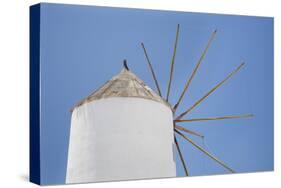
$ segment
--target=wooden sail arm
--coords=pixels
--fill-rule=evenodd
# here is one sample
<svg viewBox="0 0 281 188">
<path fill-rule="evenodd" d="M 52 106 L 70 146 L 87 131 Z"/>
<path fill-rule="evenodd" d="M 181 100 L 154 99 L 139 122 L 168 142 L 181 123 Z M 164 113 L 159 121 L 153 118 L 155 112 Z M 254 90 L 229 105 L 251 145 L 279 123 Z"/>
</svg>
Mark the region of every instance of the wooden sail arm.
<svg viewBox="0 0 281 188">
<path fill-rule="evenodd" d="M 175 112 L 176 110 L 184 97 L 190 85 L 190 84 L 192 81 L 200 65 L 206 55 L 208 50 L 211 45 L 211 44 L 215 37 L 217 32 L 217 30 L 215 30 L 212 34 L 208 42 L 206 47 L 196 65 L 196 66 L 193 71 L 184 88 L 184 89 L 181 94 L 177 102 L 173 108 Z"/>
<path fill-rule="evenodd" d="M 178 125 L 175 125 L 176 130 L 177 129 L 185 132 L 199 137 L 204 138 L 204 136 L 200 134 L 190 130 Z"/>
<path fill-rule="evenodd" d="M 188 122 L 203 121 L 209 121 L 220 120 L 233 119 L 248 118 L 254 117 L 254 115 L 252 114 L 242 114 L 244 115 L 228 116 L 216 117 L 200 118 L 195 118 L 187 119 L 181 120 L 183 119 L 175 120 L 175 122 Z"/>
<path fill-rule="evenodd" d="M 176 146 L 178 152 L 183 166 L 186 176 L 190 176 L 189 175 L 186 165 L 185 161 L 180 149 L 179 145 L 177 141 L 176 135 L 174 135 L 174 138 Z"/>
<path fill-rule="evenodd" d="M 160 97 L 162 97 L 162 96 L 159 84 L 155 73 L 151 62 L 148 55 L 145 47 L 143 43 L 141 43 L 141 45 L 143 49 L 147 62 L 149 66 L 149 68 L 152 74 L 157 90 Z"/>
<path fill-rule="evenodd" d="M 183 134 L 179 131 L 175 129 L 174 130 L 175 132 L 189 142 L 198 149 L 209 157 L 222 166 L 230 172 L 233 173 L 235 173 L 235 171 L 229 167 L 223 162 L 216 157 L 211 154 L 200 146 L 193 141 L 189 138 Z"/>
<path fill-rule="evenodd" d="M 178 23 L 177 27 L 176 38 L 174 46 L 173 54 L 171 63 L 170 68 L 170 72 L 169 76 L 168 87 L 167 92 L 166 99 L 167 103 L 169 101 L 169 97 L 171 85 L 173 76 L 174 66 L 175 61 L 176 53 L 177 48 L 178 40 L 180 25 Z"/>
<path fill-rule="evenodd" d="M 192 105 L 192 106 L 182 113 L 177 117 L 176 116 L 175 120 L 178 120 L 185 116 L 185 115 L 191 111 L 196 107 L 202 102 L 210 95 L 220 87 L 230 78 L 234 75 L 243 67 L 245 63 L 244 62 L 242 63 L 233 71 L 224 79 L 220 82 L 213 88 L 208 92 L 201 98 Z"/>
</svg>

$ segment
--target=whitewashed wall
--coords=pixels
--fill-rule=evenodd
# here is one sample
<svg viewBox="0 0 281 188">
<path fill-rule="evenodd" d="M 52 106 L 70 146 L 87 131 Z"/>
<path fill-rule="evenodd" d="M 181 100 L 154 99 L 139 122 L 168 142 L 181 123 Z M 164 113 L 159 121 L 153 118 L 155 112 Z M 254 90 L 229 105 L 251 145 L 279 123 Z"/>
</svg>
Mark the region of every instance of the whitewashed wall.
<svg viewBox="0 0 281 188">
<path fill-rule="evenodd" d="M 116 97 L 93 101 L 83 105 L 75 109 L 72 114 L 70 138 L 66 180 L 66 183 L 91 182 L 115 180 L 122 180 L 147 178 L 170 177 L 176 176 L 176 169 L 173 152 L 174 136 L 173 137 L 172 111 L 164 104 L 147 99 L 127 97 Z"/>
</svg>

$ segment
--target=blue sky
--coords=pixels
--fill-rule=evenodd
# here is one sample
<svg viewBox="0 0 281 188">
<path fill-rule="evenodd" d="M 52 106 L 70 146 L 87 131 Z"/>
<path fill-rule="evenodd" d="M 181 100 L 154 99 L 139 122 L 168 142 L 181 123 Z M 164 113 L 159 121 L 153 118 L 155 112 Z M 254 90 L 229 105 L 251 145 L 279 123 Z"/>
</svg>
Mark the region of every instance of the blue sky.
<svg viewBox="0 0 281 188">
<path fill-rule="evenodd" d="M 189 136 L 194 140 L 226 163 L 238 172 L 267 171 L 273 169 L 273 19 L 262 17 L 236 16 L 179 12 L 108 8 L 51 4 L 42 4 L 41 11 L 41 178 L 42 184 L 62 184 L 65 180 L 67 154 L 71 114 L 69 110 L 79 101 L 120 71 L 122 67 L 122 60 L 127 59 L 130 69 L 156 91 L 154 83 L 146 63 L 140 43 L 144 42 L 151 59 L 163 93 L 166 93 L 170 66 L 177 24 L 181 26 L 173 80 L 171 90 L 170 101 L 173 105 L 177 100 L 186 81 L 204 49 L 213 30 L 218 29 L 217 35 L 190 87 L 190 88 L 178 110 L 178 114 L 189 107 L 239 65 L 243 60 L 247 63 L 244 68 L 189 114 L 187 118 L 213 117 L 218 116 L 253 113 L 256 117 L 248 119 L 184 123 L 180 124 L 205 136 L 204 142 L 199 138 Z M 202 175 L 227 173 L 223 168 L 182 139 L 178 138 L 191 175 Z M 177 176 L 184 176 L 184 171 L 177 157 Z"/>
</svg>

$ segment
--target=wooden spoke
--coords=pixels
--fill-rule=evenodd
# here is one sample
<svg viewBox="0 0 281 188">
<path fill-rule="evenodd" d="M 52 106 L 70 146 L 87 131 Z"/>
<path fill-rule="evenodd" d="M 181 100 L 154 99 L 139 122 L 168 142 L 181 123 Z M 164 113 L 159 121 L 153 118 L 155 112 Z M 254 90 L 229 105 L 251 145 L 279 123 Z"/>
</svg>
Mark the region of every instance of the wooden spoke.
<svg viewBox="0 0 281 188">
<path fill-rule="evenodd" d="M 213 40 L 214 39 L 217 32 L 217 30 L 215 30 L 212 34 L 207 44 L 207 45 L 200 58 L 196 65 L 196 66 L 193 71 L 185 86 L 183 91 L 180 96 L 177 102 L 174 107 L 174 110 L 175 112 L 177 108 L 181 102 L 189 87 L 201 63 L 206 55 L 207 52 Z"/>
<path fill-rule="evenodd" d="M 177 48 L 178 40 L 180 25 L 178 24 L 177 26 L 176 39 L 175 41 L 173 54 L 170 68 L 170 72 L 168 86 L 166 98 L 167 103 L 169 101 L 169 97 L 171 85 L 172 80 L 173 76 L 174 66 L 175 61 L 176 53 Z"/>
<path fill-rule="evenodd" d="M 177 125 L 175 125 L 176 130 L 177 129 L 185 132 L 199 137 L 204 138 L 204 136 L 193 131 L 187 129 L 181 126 Z"/>
<path fill-rule="evenodd" d="M 219 83 L 206 94 L 196 102 L 188 109 L 182 113 L 177 117 L 176 118 L 175 120 L 178 120 L 185 116 L 185 115 L 191 111 L 203 101 L 211 94 L 215 91 L 221 86 L 230 78 L 234 75 L 243 67 L 245 63 L 244 62 L 237 67 L 239 68 L 237 68 L 233 71 L 223 80 Z"/>
<path fill-rule="evenodd" d="M 156 85 L 159 96 L 163 97 L 162 96 L 159 84 L 158 83 L 156 75 L 152 66 L 151 62 L 149 58 L 145 47 L 143 43 L 141 43 L 141 45 L 143 49 L 147 62 L 149 66 L 150 71 L 151 71 L 155 84 Z"/>
<path fill-rule="evenodd" d="M 175 132 L 181 136 L 186 140 L 192 144 L 194 146 L 205 154 L 212 159 L 222 166 L 226 169 L 232 173 L 235 173 L 235 171 L 229 167 L 224 163 L 216 157 L 215 157 L 208 152 L 204 149 L 189 138 L 187 137 L 183 134 L 177 130 L 175 128 Z"/>
<path fill-rule="evenodd" d="M 176 137 L 176 135 L 174 135 L 174 138 L 177 149 L 178 152 L 183 166 L 186 176 L 189 176 L 187 168 L 185 163 L 184 158 L 182 154 L 178 143 Z"/>
<path fill-rule="evenodd" d="M 202 118 L 196 118 L 181 120 L 182 119 L 176 120 L 174 121 L 176 122 L 187 122 L 202 121 L 207 121 L 218 120 L 233 119 L 246 118 L 250 118 L 254 116 L 253 114 L 243 114 L 245 115 L 229 116 L 216 117 Z"/>
</svg>

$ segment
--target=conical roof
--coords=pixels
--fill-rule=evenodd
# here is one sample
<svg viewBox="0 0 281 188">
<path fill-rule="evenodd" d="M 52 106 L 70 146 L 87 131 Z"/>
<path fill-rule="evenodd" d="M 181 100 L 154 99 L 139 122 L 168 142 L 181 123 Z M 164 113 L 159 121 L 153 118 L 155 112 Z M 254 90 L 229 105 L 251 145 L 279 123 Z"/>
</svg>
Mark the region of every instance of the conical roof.
<svg viewBox="0 0 281 188">
<path fill-rule="evenodd" d="M 82 105 L 85 103 L 90 102 L 96 100 L 113 97 L 134 97 L 143 98 L 151 100 L 162 103 L 171 108 L 171 106 L 163 99 L 149 87 L 140 79 L 133 73 L 131 71 L 124 67 L 121 71 L 121 72 L 105 83 L 105 84 L 95 91 L 90 95 L 78 103 L 74 108 Z"/>
</svg>

